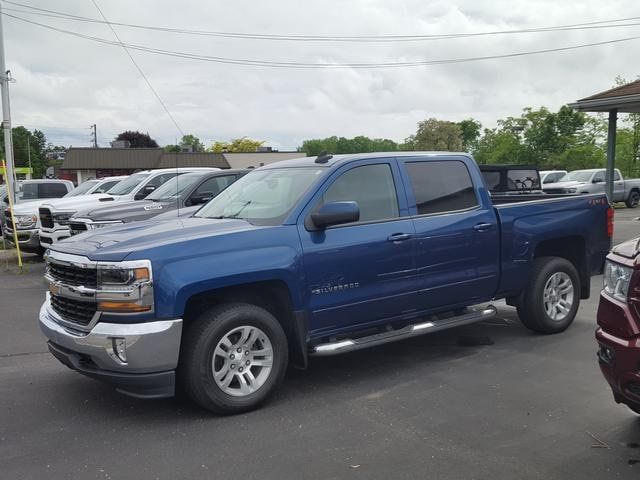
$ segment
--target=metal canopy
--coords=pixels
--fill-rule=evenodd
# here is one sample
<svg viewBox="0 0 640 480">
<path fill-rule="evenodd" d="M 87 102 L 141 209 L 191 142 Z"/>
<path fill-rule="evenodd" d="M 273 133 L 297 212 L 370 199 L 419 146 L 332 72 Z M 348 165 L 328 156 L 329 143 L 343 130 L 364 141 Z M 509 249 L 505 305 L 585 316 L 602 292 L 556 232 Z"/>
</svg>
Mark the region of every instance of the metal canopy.
<svg viewBox="0 0 640 480">
<path fill-rule="evenodd" d="M 640 113 L 640 79 L 633 82 L 598 93 L 569 104 L 570 107 L 578 111 L 591 112 L 609 112 L 608 125 L 607 157 L 606 192 L 611 203 L 613 196 L 613 182 L 615 163 L 616 131 L 617 123 L 617 116 L 618 112 L 627 113 Z"/>
</svg>

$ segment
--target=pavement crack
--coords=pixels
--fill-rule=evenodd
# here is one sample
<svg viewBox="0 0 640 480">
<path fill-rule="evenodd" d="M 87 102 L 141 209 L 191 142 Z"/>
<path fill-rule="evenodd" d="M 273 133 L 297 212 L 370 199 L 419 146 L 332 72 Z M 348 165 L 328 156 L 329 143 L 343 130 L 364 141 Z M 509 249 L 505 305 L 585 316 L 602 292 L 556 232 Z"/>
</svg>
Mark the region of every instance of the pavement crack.
<svg viewBox="0 0 640 480">
<path fill-rule="evenodd" d="M 22 356 L 39 355 L 43 354 L 47 354 L 50 352 L 46 351 L 38 351 L 36 352 L 24 352 L 14 353 L 4 354 L 0 354 L 0 358 L 8 358 Z"/>
</svg>

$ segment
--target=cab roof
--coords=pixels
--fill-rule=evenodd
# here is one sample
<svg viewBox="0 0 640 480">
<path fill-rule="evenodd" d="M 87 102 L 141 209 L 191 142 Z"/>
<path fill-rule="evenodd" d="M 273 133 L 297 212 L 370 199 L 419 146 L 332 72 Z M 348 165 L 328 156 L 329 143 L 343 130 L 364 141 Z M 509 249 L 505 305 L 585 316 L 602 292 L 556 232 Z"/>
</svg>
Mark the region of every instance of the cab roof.
<svg viewBox="0 0 640 480">
<path fill-rule="evenodd" d="M 376 159 L 394 157 L 458 157 L 463 156 L 471 159 L 470 154 L 463 152 L 422 151 L 405 151 L 397 152 L 380 152 L 349 154 L 333 155 L 324 162 L 316 162 L 319 156 L 304 157 L 276 162 L 259 168 L 264 169 L 290 167 L 335 167 L 353 161 L 367 159 Z"/>
</svg>

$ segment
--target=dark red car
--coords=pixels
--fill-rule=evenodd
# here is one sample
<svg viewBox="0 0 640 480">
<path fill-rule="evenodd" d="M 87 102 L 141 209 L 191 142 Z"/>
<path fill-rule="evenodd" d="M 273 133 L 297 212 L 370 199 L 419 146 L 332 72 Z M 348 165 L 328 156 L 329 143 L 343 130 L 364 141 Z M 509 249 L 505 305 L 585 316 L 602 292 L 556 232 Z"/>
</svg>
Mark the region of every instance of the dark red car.
<svg viewBox="0 0 640 480">
<path fill-rule="evenodd" d="M 635 412 L 640 414 L 640 237 L 616 246 L 607 257 L 604 275 L 604 288 L 601 293 L 597 317 L 599 327 L 596 332 L 596 337 L 599 344 L 598 357 L 601 369 L 612 390 L 616 402 L 625 404 Z"/>
</svg>

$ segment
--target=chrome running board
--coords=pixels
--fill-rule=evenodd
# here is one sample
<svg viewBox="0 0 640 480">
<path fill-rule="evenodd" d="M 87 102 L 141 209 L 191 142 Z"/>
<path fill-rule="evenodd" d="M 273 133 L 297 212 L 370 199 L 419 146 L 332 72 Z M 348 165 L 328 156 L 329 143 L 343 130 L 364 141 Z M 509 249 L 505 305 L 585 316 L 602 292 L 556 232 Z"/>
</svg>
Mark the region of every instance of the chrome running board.
<svg viewBox="0 0 640 480">
<path fill-rule="evenodd" d="M 461 315 L 442 319 L 433 316 L 431 320 L 406 326 L 400 329 L 388 331 L 354 339 L 343 339 L 332 342 L 320 344 L 312 348 L 309 354 L 313 356 L 330 356 L 362 349 L 434 332 L 454 327 L 473 323 L 495 317 L 497 313 L 496 307 L 490 305 L 478 310 L 472 309 Z"/>
</svg>

